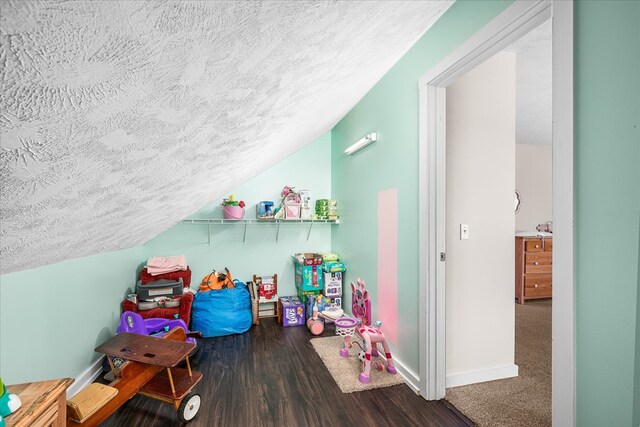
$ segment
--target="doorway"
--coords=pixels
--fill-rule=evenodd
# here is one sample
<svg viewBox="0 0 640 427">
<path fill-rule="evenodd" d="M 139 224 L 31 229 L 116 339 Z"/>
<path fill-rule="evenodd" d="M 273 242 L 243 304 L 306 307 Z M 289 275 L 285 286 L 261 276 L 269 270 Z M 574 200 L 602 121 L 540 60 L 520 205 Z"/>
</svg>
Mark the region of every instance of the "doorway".
<svg viewBox="0 0 640 427">
<path fill-rule="evenodd" d="M 552 219 L 551 146 L 551 21 L 548 20 L 513 44 L 460 77 L 446 89 L 446 212 L 445 229 L 446 251 L 446 399 L 469 418 L 481 425 L 551 426 L 551 333 L 552 233 L 537 231 Z M 519 209 L 514 210 L 514 190 L 519 190 Z"/>
<path fill-rule="evenodd" d="M 446 254 L 444 250 L 445 186 L 444 178 L 445 162 L 445 88 L 460 76 L 470 70 L 553 16 L 553 194 L 554 233 L 553 272 L 554 279 L 553 296 L 553 425 L 575 425 L 574 346 L 573 208 L 573 69 L 572 19 L 573 5 L 571 1 L 542 1 L 515 2 L 469 40 L 444 59 L 420 80 L 420 178 L 419 185 L 420 207 L 420 295 L 421 299 L 420 332 L 420 392 L 428 401 L 443 398 L 445 394 L 446 355 L 445 330 L 445 294 L 444 279 Z"/>
</svg>

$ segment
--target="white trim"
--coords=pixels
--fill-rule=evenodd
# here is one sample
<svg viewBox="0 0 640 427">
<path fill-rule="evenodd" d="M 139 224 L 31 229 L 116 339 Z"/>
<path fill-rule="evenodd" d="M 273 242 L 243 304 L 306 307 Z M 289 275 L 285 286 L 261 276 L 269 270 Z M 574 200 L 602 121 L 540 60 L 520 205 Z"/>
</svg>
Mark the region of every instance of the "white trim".
<svg viewBox="0 0 640 427">
<path fill-rule="evenodd" d="M 411 388 L 414 393 L 419 394 L 420 387 L 419 386 L 419 380 L 418 376 L 401 361 L 394 356 L 393 358 L 394 366 L 396 367 L 398 375 L 402 376 L 406 384 Z M 379 351 L 378 353 L 380 357 L 386 361 L 387 359 L 383 353 Z"/>
<path fill-rule="evenodd" d="M 398 374 L 402 376 L 406 384 L 415 392 L 413 393 L 419 394 L 420 387 L 419 386 L 419 379 L 417 375 L 411 370 L 401 361 L 394 357 L 393 356 L 394 366 L 396 367 Z"/>
<path fill-rule="evenodd" d="M 94 381 L 103 371 L 103 361 L 105 356 L 101 356 L 94 362 L 82 373 L 76 378 L 74 382 L 67 390 L 66 394 L 68 399 L 69 399 L 78 393 Z"/>
<path fill-rule="evenodd" d="M 509 45 L 551 17 L 551 0 L 521 0 L 516 1 L 460 46 L 442 60 L 419 79 L 419 87 L 422 88 L 428 85 L 446 87 L 463 74 L 472 69 Z"/>
<path fill-rule="evenodd" d="M 504 379 L 518 376 L 518 366 L 514 364 L 505 366 L 474 371 L 465 372 L 447 375 L 446 378 L 446 388 L 455 387 L 489 381 Z"/>
<path fill-rule="evenodd" d="M 537 0 L 533 1 L 516 1 L 420 79 L 419 116 L 419 239 L 420 323 L 419 327 L 420 357 L 420 392 L 428 401 L 444 397 L 446 385 L 444 273 L 443 263 L 438 260 L 444 246 L 444 180 L 445 126 L 443 118 L 445 104 L 444 89 L 459 76 L 504 48 L 554 15 L 553 28 L 554 85 L 553 92 L 553 190 L 554 232 L 553 349 L 553 425 L 575 426 L 575 342 L 573 193 L 573 37 L 572 1 Z"/>
<path fill-rule="evenodd" d="M 553 165 L 553 210 L 554 232 L 553 269 L 552 343 L 552 424 L 556 426 L 576 426 L 575 343 L 575 262 L 574 254 L 575 236 L 574 224 L 573 139 L 573 1 L 556 1 L 553 5 L 553 38 L 552 42 L 553 58 L 553 105 L 552 149 Z"/>
</svg>

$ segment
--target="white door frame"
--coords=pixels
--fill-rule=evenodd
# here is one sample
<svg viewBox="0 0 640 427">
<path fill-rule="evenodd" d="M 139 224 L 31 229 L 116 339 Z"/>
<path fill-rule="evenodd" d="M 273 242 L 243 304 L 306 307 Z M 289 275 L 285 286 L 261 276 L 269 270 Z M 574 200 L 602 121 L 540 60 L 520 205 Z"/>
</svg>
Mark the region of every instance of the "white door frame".
<svg viewBox="0 0 640 427">
<path fill-rule="evenodd" d="M 419 80 L 419 120 L 420 127 L 419 146 L 419 191 L 420 329 L 420 393 L 425 399 L 434 400 L 444 398 L 446 384 L 445 349 L 445 268 L 440 255 L 445 253 L 445 159 L 446 145 L 445 88 L 460 76 L 500 51 L 548 19 L 553 18 L 553 148 L 553 217 L 554 225 L 552 358 L 553 426 L 575 426 L 575 359 L 574 260 L 573 141 L 573 0 L 517 0 L 462 45 L 441 61 Z"/>
</svg>

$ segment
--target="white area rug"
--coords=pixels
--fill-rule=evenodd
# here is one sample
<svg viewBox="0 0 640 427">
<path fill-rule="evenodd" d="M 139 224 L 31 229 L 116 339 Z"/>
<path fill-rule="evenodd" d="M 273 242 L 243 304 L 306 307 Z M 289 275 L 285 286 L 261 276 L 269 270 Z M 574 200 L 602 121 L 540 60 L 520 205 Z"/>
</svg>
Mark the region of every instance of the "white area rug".
<svg viewBox="0 0 640 427">
<path fill-rule="evenodd" d="M 323 361 L 328 370 L 343 393 L 349 393 L 371 389 L 391 386 L 405 383 L 400 374 L 391 375 L 385 369 L 381 372 L 372 367 L 370 377 L 372 381 L 368 384 L 364 384 L 359 381 L 359 375 L 361 371 L 361 364 L 358 359 L 359 347 L 356 345 L 351 349 L 349 357 L 341 357 L 339 353 L 342 344 L 343 338 L 339 336 L 316 338 L 310 340 L 312 345 Z M 372 358 L 372 362 L 376 359 L 382 363 L 385 360 L 381 357 L 376 358 Z"/>
</svg>

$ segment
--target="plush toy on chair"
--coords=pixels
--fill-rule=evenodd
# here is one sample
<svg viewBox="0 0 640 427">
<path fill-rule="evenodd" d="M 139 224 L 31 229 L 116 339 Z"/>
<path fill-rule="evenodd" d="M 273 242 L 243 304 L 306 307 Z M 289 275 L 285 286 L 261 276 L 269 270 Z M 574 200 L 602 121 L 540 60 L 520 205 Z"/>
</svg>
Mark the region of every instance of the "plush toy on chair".
<svg viewBox="0 0 640 427">
<path fill-rule="evenodd" d="M 9 415 L 19 409 L 21 405 L 21 400 L 16 394 L 10 393 L 9 394 L 0 377 L 0 392 L 2 393 L 0 396 L 0 426 L 3 427 L 5 426 L 4 416 L 5 417 Z"/>
</svg>

